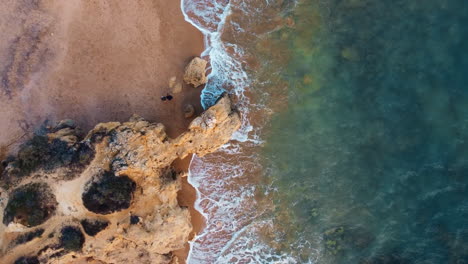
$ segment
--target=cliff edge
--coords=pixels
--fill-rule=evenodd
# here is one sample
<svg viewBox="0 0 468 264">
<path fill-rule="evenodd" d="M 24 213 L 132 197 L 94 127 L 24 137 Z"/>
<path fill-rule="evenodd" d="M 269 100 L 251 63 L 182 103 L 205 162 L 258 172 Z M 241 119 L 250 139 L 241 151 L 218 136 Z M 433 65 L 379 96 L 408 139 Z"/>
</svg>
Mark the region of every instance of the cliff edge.
<svg viewBox="0 0 468 264">
<path fill-rule="evenodd" d="M 180 188 L 180 178 L 184 172 L 176 172 L 171 165 L 174 160 L 185 157 L 192 153 L 202 156 L 212 152 L 229 140 L 232 134 L 240 125 L 239 114 L 232 109 L 230 98 L 226 94 L 217 103 L 191 122 L 187 132 L 174 139 L 167 137 L 163 124 L 154 124 L 135 116 L 125 123 L 113 122 L 99 124 L 85 136 L 69 119 L 50 127 L 43 127 L 28 141 L 21 146 L 17 156 L 7 158 L 2 164 L 0 195 L 0 263 L 176 263 L 177 259 L 172 255 L 172 251 L 182 248 L 189 238 L 192 228 L 189 212 L 177 203 L 177 193 Z"/>
</svg>

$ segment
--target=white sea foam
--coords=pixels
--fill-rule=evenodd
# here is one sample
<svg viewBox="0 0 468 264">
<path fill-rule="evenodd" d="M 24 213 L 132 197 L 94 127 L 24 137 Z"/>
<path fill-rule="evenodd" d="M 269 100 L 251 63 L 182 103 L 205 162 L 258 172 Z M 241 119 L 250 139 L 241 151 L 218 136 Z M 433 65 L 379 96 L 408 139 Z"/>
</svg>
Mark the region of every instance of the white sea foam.
<svg viewBox="0 0 468 264">
<path fill-rule="evenodd" d="M 190 242 L 190 250 L 187 263 L 296 263 L 293 259 L 286 255 L 277 255 L 268 245 L 260 242 L 260 229 L 272 224 L 272 220 L 265 216 L 256 204 L 254 197 L 256 186 L 250 182 L 249 175 L 256 172 L 260 169 L 256 151 L 263 142 L 254 127 L 249 122 L 249 114 L 252 109 L 263 107 L 251 103 L 245 92 L 250 83 L 239 59 L 244 55 L 244 49 L 232 43 L 224 43 L 221 39 L 222 31 L 231 12 L 230 2 L 226 0 L 182 0 L 181 8 L 186 20 L 200 30 L 205 36 L 205 50 L 201 55 L 210 61 L 208 81 L 201 95 L 202 104 L 205 109 L 213 104 L 220 95 L 227 90 L 238 98 L 237 105 L 242 114 L 242 127 L 232 136 L 232 141 L 221 148 L 215 153 L 202 158 L 195 156 L 192 159 L 189 172 L 188 181 L 197 191 L 197 197 L 195 207 L 204 217 L 206 221 L 206 228 Z M 237 24 L 231 24 L 239 30 L 244 30 Z"/>
</svg>

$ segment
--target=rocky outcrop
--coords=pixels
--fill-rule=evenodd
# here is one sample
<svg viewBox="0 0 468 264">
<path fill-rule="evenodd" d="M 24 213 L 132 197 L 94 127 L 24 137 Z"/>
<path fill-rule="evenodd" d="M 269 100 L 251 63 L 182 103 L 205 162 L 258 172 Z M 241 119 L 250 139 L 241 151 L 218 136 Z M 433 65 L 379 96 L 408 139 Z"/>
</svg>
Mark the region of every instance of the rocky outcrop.
<svg viewBox="0 0 468 264">
<path fill-rule="evenodd" d="M 167 137 L 163 124 L 154 124 L 135 116 L 126 123 L 112 122 L 99 124 L 85 136 L 70 120 L 62 122 L 55 126 L 42 128 L 31 140 L 24 144 L 16 157 L 9 158 L 3 162 L 4 169 L 2 174 L 0 192 L 0 263 L 152 263 L 177 263 L 171 251 L 182 248 L 189 238 L 192 228 L 188 210 L 179 206 L 176 193 L 180 190 L 182 172 L 175 171 L 171 165 L 176 158 L 183 158 L 192 153 L 202 156 L 215 150 L 230 139 L 231 135 L 240 125 L 239 114 L 233 110 L 228 96 L 223 96 L 217 103 L 191 122 L 187 132 L 174 139 Z"/>
<path fill-rule="evenodd" d="M 205 74 L 206 64 L 207 66 L 207 61 L 204 60 L 198 57 L 196 57 L 186 66 L 184 76 L 184 80 L 187 84 L 191 84 L 195 87 L 197 87 L 207 82 Z"/>
</svg>

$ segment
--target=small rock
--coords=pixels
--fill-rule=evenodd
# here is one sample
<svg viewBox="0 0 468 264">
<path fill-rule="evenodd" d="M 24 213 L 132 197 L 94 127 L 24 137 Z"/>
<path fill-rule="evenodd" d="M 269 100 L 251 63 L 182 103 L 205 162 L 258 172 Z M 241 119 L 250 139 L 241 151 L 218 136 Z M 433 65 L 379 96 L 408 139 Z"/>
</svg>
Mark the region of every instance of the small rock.
<svg viewBox="0 0 468 264">
<path fill-rule="evenodd" d="M 195 110 L 193 106 L 194 105 L 188 104 L 184 107 L 184 110 L 183 108 L 185 118 L 189 118 L 193 116 L 195 112 Z"/>
<path fill-rule="evenodd" d="M 169 79 L 169 83 L 168 83 L 170 88 L 173 88 L 176 83 L 177 79 L 176 76 L 174 76 Z"/>
<path fill-rule="evenodd" d="M 182 83 L 178 82 L 172 87 L 171 86 L 172 92 L 172 93 L 177 94 L 181 92 L 182 92 Z"/>
<path fill-rule="evenodd" d="M 205 69 L 208 62 L 198 57 L 195 57 L 187 66 L 185 69 L 184 77 L 184 81 L 188 84 L 192 84 L 195 88 L 201 85 L 206 83 Z"/>
</svg>

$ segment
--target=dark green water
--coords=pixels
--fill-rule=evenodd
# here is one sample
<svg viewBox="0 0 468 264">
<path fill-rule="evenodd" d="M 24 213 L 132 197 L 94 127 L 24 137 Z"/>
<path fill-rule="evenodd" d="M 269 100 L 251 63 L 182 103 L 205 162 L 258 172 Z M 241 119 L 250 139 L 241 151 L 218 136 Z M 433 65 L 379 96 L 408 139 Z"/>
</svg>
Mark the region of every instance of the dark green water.
<svg viewBox="0 0 468 264">
<path fill-rule="evenodd" d="M 293 12 L 295 27 L 282 29 L 272 35 L 272 41 L 286 45 L 291 53 L 289 62 L 281 74 L 289 86 L 288 108 L 275 116 L 268 134 L 264 153 L 266 166 L 271 168 L 266 178 L 279 191 L 275 192 L 277 239 L 283 246 L 280 250 L 290 251 L 304 262 L 314 260 L 319 263 L 468 263 L 468 2 L 464 0 L 400 0 L 388 1 L 366 0 L 330 0 L 326 1 L 302 0 Z"/>
</svg>

